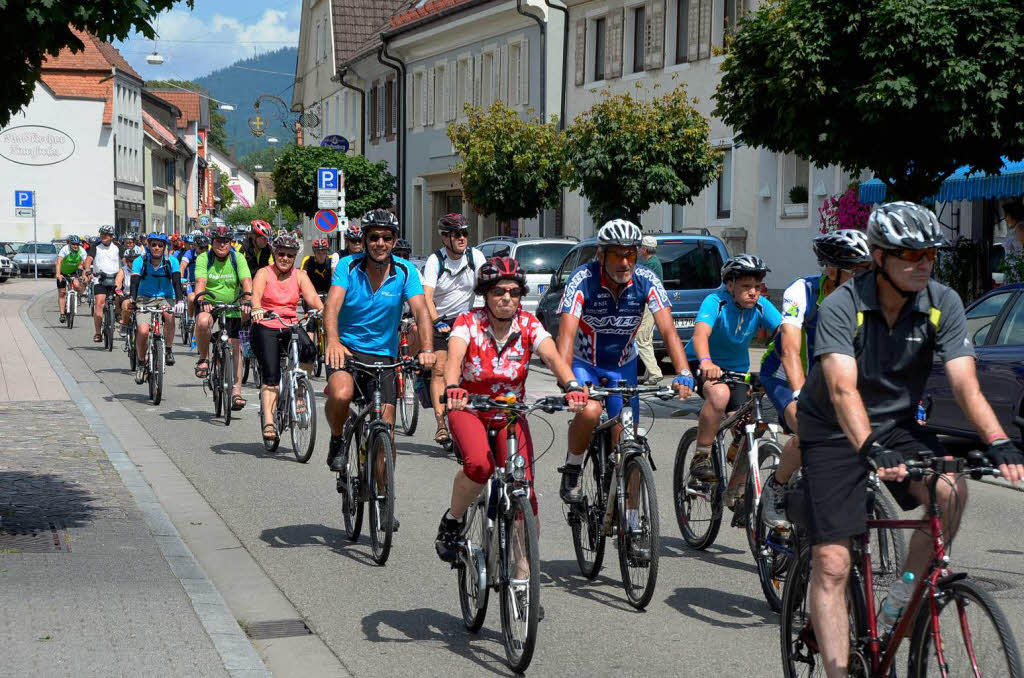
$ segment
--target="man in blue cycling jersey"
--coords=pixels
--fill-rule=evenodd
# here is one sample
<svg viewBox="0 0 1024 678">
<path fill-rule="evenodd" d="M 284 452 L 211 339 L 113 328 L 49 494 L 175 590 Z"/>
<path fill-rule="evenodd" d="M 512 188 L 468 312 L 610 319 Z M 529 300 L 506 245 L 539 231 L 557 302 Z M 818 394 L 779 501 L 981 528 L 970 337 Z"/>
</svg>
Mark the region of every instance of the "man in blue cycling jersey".
<svg viewBox="0 0 1024 678">
<path fill-rule="evenodd" d="M 577 268 L 570 276 L 561 301 L 557 347 L 563 359 L 570 363 L 577 382 L 561 385 L 566 389 L 584 383 L 614 386 L 619 379 L 631 385 L 637 384 L 637 353 L 635 340 L 645 308 L 650 309 L 678 375 L 672 383 L 682 399 L 688 398 L 694 385 L 671 314 L 671 307 L 664 287 L 654 272 L 636 264 L 643 233 L 638 226 L 626 220 L 614 219 L 599 228 L 597 260 Z M 580 501 L 579 479 L 582 463 L 602 411 L 601 403 L 591 399 L 584 409 L 575 416 L 569 430 L 569 442 L 560 491 L 561 498 L 568 503 Z M 610 397 L 605 401 L 609 417 L 617 416 L 623 405 L 621 397 Z"/>
<path fill-rule="evenodd" d="M 164 233 L 152 233 L 147 237 L 148 253 L 135 259 L 130 285 L 131 308 L 151 306 L 159 306 L 165 309 L 163 314 L 165 337 L 165 364 L 171 366 L 175 362 L 172 349 L 175 330 L 172 300 L 178 305 L 183 303 L 180 276 L 180 270 L 166 253 L 168 238 Z M 147 366 L 145 359 L 149 338 L 150 324 L 140 318 L 137 327 L 136 347 L 138 359 L 135 380 L 137 384 L 145 383 Z"/>
<path fill-rule="evenodd" d="M 716 291 L 706 297 L 698 311 L 693 336 L 684 349 L 691 368 L 697 376 L 698 391 L 705 400 L 700 412 L 698 422 L 697 448 L 691 463 L 691 477 L 706 481 L 716 480 L 710 457 L 715 436 L 725 414 L 740 408 L 747 398 L 747 387 L 718 382 L 724 371 L 746 373 L 749 369 L 749 346 L 757 331 L 762 328 L 774 333 L 782 321 L 780 313 L 761 293 L 762 280 L 770 270 L 761 258 L 750 254 L 738 254 L 722 264 L 721 275 L 726 289 Z M 743 488 L 745 474 L 736 473 L 730 481 L 730 488 Z M 730 506 L 734 496 L 727 496 L 726 501 Z"/>
<path fill-rule="evenodd" d="M 782 307 L 782 325 L 762 361 L 760 380 L 779 415 L 779 422 L 787 432 L 793 434 L 785 446 L 777 468 L 764 485 L 762 499 L 764 520 L 770 527 L 787 528 L 783 487 L 801 464 L 797 426 L 797 401 L 808 371 L 815 361 L 814 354 L 819 307 L 824 299 L 853 276 L 870 268 L 871 256 L 866 234 L 860 230 L 842 229 L 815 237 L 812 247 L 825 273 L 798 279 L 784 291 Z"/>
</svg>

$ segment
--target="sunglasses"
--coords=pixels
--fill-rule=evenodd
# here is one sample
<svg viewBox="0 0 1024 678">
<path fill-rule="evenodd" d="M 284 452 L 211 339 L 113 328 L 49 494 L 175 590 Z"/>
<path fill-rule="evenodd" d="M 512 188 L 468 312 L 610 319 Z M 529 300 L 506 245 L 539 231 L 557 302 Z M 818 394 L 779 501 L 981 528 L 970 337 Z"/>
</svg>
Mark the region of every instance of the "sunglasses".
<svg viewBox="0 0 1024 678">
<path fill-rule="evenodd" d="M 150 247 L 166 247 L 166 244 L 161 242 L 151 242 L 147 244 Z"/>
<path fill-rule="evenodd" d="M 218 245 L 231 244 L 232 241 L 230 239 L 220 238 L 216 238 L 212 241 L 214 245 Z"/>
<path fill-rule="evenodd" d="M 923 258 L 927 258 L 930 262 L 935 260 L 937 256 L 937 248 L 930 248 L 921 250 L 913 250 L 903 249 L 894 251 L 892 255 L 903 261 L 910 263 L 917 263 Z"/>
<path fill-rule="evenodd" d="M 297 252 L 277 252 L 274 256 L 281 259 L 293 259 L 297 256 Z"/>
<path fill-rule="evenodd" d="M 492 298 L 497 299 L 503 298 L 507 295 L 513 299 L 517 299 L 521 297 L 522 291 L 520 288 L 505 288 L 495 287 L 490 290 L 489 294 Z"/>
<path fill-rule="evenodd" d="M 457 231 L 450 231 L 449 235 L 454 238 L 468 238 L 469 232 L 468 230 L 459 230 Z"/>
<path fill-rule="evenodd" d="M 609 254 L 617 258 L 629 261 L 633 261 L 637 259 L 637 250 L 635 249 L 624 250 L 610 249 L 606 249 L 606 254 Z"/>
<path fill-rule="evenodd" d="M 366 239 L 370 242 L 375 242 L 382 241 L 388 244 L 394 242 L 395 238 L 393 235 L 387 235 L 377 234 L 375 235 L 368 235 Z"/>
</svg>

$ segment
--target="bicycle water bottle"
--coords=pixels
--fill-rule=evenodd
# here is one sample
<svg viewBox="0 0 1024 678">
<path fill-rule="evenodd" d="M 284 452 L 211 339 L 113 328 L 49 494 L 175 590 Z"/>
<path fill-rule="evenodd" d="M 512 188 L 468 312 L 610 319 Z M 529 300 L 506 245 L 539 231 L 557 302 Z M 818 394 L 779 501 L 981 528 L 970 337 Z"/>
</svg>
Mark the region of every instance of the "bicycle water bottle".
<svg viewBox="0 0 1024 678">
<path fill-rule="evenodd" d="M 913 573 L 905 572 L 901 578 L 894 584 L 889 594 L 884 600 L 879 611 L 877 619 L 879 633 L 884 635 L 894 627 L 905 609 L 914 591 L 915 578 Z"/>
</svg>

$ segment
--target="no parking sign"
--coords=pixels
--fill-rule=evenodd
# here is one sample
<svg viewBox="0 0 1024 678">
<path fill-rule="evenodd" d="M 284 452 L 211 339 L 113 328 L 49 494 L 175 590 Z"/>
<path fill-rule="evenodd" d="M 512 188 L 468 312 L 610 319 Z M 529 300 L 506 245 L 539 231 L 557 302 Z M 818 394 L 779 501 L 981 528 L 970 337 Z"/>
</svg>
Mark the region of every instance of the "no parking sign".
<svg viewBox="0 0 1024 678">
<path fill-rule="evenodd" d="M 339 222 L 338 215 L 332 210 L 325 209 L 317 212 L 314 218 L 314 224 L 317 229 L 324 233 L 330 233 L 337 229 Z"/>
</svg>

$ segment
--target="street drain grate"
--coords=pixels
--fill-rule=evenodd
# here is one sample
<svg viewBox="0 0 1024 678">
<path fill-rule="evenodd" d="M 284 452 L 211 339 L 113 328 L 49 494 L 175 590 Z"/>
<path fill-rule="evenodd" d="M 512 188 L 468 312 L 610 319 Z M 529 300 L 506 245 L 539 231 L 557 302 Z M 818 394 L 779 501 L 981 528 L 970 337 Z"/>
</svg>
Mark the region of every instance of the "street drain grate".
<svg viewBox="0 0 1024 678">
<path fill-rule="evenodd" d="M 989 593 L 995 593 L 1007 591 L 1016 588 L 1015 584 L 1008 581 L 987 577 L 980 577 L 975 575 L 971 575 L 970 580 L 978 585 L 980 588 Z"/>
<path fill-rule="evenodd" d="M 313 634 L 301 619 L 286 619 L 247 623 L 243 627 L 250 638 L 259 640 L 292 637 Z"/>
<path fill-rule="evenodd" d="M 71 552 L 70 541 L 63 524 L 56 521 L 50 521 L 43 525 L 33 526 L 22 526 L 16 525 L 0 526 L 0 554 L 7 553 L 38 553 Z"/>
</svg>

